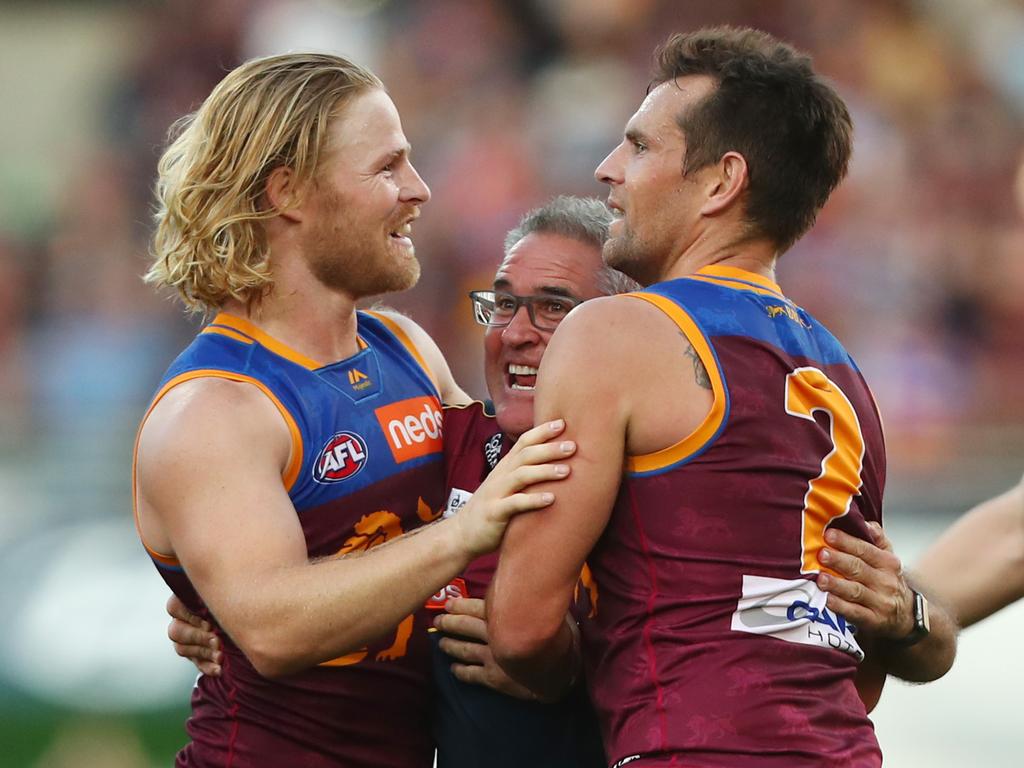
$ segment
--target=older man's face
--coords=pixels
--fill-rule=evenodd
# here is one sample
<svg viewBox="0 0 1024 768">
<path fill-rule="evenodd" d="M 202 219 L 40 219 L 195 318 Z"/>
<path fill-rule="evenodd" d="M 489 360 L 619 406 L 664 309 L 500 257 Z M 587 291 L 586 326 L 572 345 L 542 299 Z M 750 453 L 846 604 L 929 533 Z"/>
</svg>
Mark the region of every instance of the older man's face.
<svg viewBox="0 0 1024 768">
<path fill-rule="evenodd" d="M 510 251 L 495 275 L 494 290 L 518 296 L 542 295 L 582 300 L 598 297 L 604 293 L 599 287 L 599 274 L 603 264 L 600 248 L 569 237 L 546 233 L 531 233 L 518 242 Z M 520 307 L 507 326 L 487 328 L 484 339 L 486 384 L 496 410 L 497 421 L 503 432 L 515 438 L 533 426 L 533 402 L 537 370 L 553 331 L 539 329 L 532 324 L 526 307 Z"/>
</svg>

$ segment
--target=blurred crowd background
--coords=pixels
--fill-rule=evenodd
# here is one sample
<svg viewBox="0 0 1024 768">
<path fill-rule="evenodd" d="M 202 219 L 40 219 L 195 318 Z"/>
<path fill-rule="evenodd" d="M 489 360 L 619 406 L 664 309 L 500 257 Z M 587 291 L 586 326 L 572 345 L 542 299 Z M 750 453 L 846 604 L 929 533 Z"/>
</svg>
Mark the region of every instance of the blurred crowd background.
<svg viewBox="0 0 1024 768">
<path fill-rule="evenodd" d="M 133 535 L 129 467 L 134 429 L 158 378 L 200 322 L 144 286 L 155 164 L 172 121 L 195 108 L 227 70 L 250 57 L 299 49 L 332 50 L 365 64 L 382 76 L 401 112 L 415 163 L 434 193 L 413 233 L 424 276 L 412 293 L 386 299 L 432 331 L 467 390 L 482 397 L 480 339 L 465 292 L 489 285 L 505 233 L 524 211 L 559 193 L 605 196 L 592 170 L 615 143 L 648 84 L 652 48 L 672 31 L 725 22 L 761 27 L 807 50 L 845 98 L 855 119 L 855 155 L 850 177 L 824 210 L 815 229 L 779 262 L 779 280 L 789 296 L 815 314 L 845 342 L 871 381 L 886 423 L 890 466 L 887 514 L 903 551 L 914 553 L 964 508 L 1012 483 L 1024 468 L 1024 110 L 1024 4 L 1016 0 L 266 0 L 6 1 L 0 3 L 0 551 L 0 609 L 7 620 L 0 653 L 0 766 L 134 766 L 166 764 L 180 742 L 190 674 L 163 640 L 163 587 Z M 989 758 L 947 764 L 996 765 L 1007 744 L 1024 745 L 999 707 L 976 740 L 987 743 Z M 975 680 L 964 696 L 1023 679 L 1021 662 L 1006 657 L 991 680 Z M 978 754 L 962 734 L 925 734 L 940 755 Z M 914 714 L 884 709 L 896 741 Z M 939 686 L 912 692 L 917 704 Z M 894 765 L 947 765 L 941 762 L 890 762 Z"/>
</svg>

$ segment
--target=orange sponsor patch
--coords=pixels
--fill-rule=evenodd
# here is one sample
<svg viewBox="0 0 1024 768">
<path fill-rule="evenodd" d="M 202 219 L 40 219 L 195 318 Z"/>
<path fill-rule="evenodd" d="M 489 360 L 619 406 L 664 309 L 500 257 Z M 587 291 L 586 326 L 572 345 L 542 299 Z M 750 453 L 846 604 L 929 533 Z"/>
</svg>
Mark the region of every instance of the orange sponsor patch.
<svg viewBox="0 0 1024 768">
<path fill-rule="evenodd" d="M 377 418 L 396 463 L 400 463 L 441 451 L 443 446 L 442 439 L 442 413 L 439 401 L 434 397 L 422 396 L 393 403 L 374 410 Z"/>
</svg>

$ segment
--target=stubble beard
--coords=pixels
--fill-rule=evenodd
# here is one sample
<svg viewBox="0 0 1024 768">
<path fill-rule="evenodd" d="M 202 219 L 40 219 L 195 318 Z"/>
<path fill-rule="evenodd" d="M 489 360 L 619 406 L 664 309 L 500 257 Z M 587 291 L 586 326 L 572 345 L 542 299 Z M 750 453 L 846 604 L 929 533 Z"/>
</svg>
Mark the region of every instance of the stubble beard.
<svg viewBox="0 0 1024 768">
<path fill-rule="evenodd" d="M 356 299 L 406 290 L 414 286 L 420 277 L 420 266 L 415 256 L 407 253 L 395 254 L 384 244 L 379 245 L 365 240 L 347 242 L 338 235 L 322 248 L 309 252 L 308 261 L 311 271 L 319 282 L 329 288 L 347 293 Z"/>
<path fill-rule="evenodd" d="M 390 238 L 380 230 L 360 233 L 355 223 L 342 221 L 322 228 L 311 237 L 305 248 L 307 263 L 312 274 L 323 285 L 331 289 L 343 292 L 357 299 L 388 293 L 407 290 L 416 284 L 420 275 L 420 265 L 414 253 L 390 242 Z M 337 211 L 340 201 L 332 201 L 332 207 Z"/>
<path fill-rule="evenodd" d="M 605 264 L 620 271 L 645 286 L 658 281 L 658 262 L 651 246 L 638 238 L 635 234 L 625 229 L 620 235 L 609 238 L 604 244 L 602 253 Z"/>
</svg>

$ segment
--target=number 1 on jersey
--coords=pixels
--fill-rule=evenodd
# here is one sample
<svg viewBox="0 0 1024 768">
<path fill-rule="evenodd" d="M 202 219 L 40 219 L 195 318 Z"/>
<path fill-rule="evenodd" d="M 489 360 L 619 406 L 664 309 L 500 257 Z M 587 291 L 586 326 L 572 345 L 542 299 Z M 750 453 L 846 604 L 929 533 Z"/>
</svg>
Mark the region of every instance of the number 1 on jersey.
<svg viewBox="0 0 1024 768">
<path fill-rule="evenodd" d="M 824 531 L 831 521 L 848 513 L 853 496 L 858 493 L 862 483 L 861 475 L 864 452 L 864 440 L 855 410 L 842 390 L 819 369 L 812 367 L 801 367 L 786 376 L 785 411 L 791 415 L 813 421 L 815 411 L 823 411 L 828 414 L 833 448 L 823 459 L 821 473 L 810 481 L 804 500 L 802 523 L 801 574 L 810 574 L 825 570 L 818 561 L 818 553 L 824 546 Z"/>
</svg>

